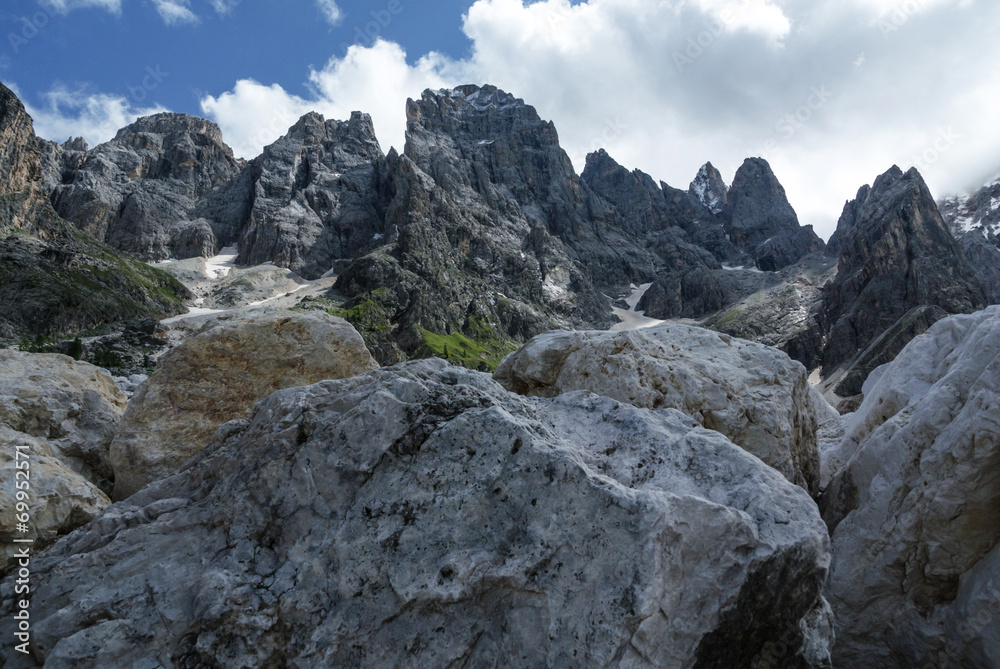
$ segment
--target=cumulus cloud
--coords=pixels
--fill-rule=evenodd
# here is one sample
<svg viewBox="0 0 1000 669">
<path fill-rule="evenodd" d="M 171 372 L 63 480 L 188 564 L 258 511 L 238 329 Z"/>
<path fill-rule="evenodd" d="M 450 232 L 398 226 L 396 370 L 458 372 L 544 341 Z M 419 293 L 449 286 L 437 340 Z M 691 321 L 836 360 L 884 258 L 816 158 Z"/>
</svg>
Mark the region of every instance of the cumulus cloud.
<svg viewBox="0 0 1000 669">
<path fill-rule="evenodd" d="M 167 110 L 159 106 L 149 107 L 136 107 L 127 98 L 58 86 L 44 96 L 44 103 L 39 107 L 34 107 L 26 101 L 13 86 L 25 105 L 26 110 L 33 119 L 36 135 L 60 143 L 71 137 L 83 136 L 92 147 L 113 138 L 119 129 L 134 122 L 137 118 Z"/>
<path fill-rule="evenodd" d="M 587 152 L 603 146 L 623 165 L 639 168 L 675 186 L 684 188 L 704 161 L 712 160 L 730 180 L 746 156 L 762 155 L 772 163 L 801 219 L 829 237 L 845 200 L 893 164 L 918 166 L 938 196 L 973 186 L 1000 170 L 1000 128 L 991 115 L 1000 104 L 1000 44 L 991 35 L 1000 23 L 1000 5 L 969 0 L 695 0 L 688 2 L 652 2 L 648 0 L 591 0 L 573 5 L 567 0 L 477 0 L 464 16 L 463 30 L 473 43 L 470 56 L 456 61 L 431 53 L 409 66 L 400 46 L 381 41 L 369 48 L 358 46 L 309 75 L 310 93 L 300 98 L 279 87 L 242 79 L 229 92 L 204 98 L 201 109 L 221 125 L 227 138 L 247 157 L 280 135 L 300 114 L 312 109 L 343 119 L 354 108 L 372 113 L 383 145 L 402 147 L 404 100 L 430 88 L 469 83 L 492 83 L 521 97 L 557 125 L 562 143 L 580 170 Z"/>
<path fill-rule="evenodd" d="M 324 17 L 331 25 L 338 25 L 342 18 L 342 12 L 334 0 L 316 0 L 316 4 Z"/>
<path fill-rule="evenodd" d="M 189 6 L 189 0 L 152 0 L 153 4 L 160 16 L 167 25 L 191 24 L 198 23 L 199 19 L 191 10 Z"/>
<path fill-rule="evenodd" d="M 232 90 L 217 96 L 207 96 L 201 101 L 202 112 L 218 123 L 226 140 L 238 155 L 249 158 L 258 155 L 263 147 L 281 137 L 301 116 L 310 111 L 316 111 L 330 118 L 346 119 L 356 109 L 370 114 L 384 149 L 394 146 L 401 151 L 403 146 L 403 113 L 405 100 L 428 88 L 438 88 L 447 84 L 439 71 L 443 68 L 440 56 L 428 55 L 413 66 L 407 65 L 405 52 L 396 44 L 379 40 L 370 48 L 351 46 L 344 58 L 331 60 L 323 69 L 309 72 L 310 96 L 306 98 L 290 94 L 277 84 L 265 85 L 250 79 L 239 80 Z"/>
</svg>

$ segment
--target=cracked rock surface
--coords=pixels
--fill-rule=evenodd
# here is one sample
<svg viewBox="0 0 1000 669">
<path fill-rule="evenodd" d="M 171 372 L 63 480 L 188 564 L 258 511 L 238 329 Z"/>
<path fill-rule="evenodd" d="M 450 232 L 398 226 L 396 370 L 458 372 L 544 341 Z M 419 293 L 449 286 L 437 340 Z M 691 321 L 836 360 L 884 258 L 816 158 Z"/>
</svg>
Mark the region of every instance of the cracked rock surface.
<svg viewBox="0 0 1000 669">
<path fill-rule="evenodd" d="M 534 338 L 502 362 L 494 377 L 509 390 L 529 396 L 553 397 L 567 392 L 586 390 L 637 406 L 654 409 L 671 408 L 683 412 L 703 426 L 721 433 L 815 495 L 819 492 L 819 458 L 816 439 L 817 421 L 805 369 L 786 355 L 770 347 L 687 325 L 667 324 L 630 332 L 575 331 L 547 333 Z"/>
<path fill-rule="evenodd" d="M 991 667 L 1000 664 L 1000 411 L 1000 307 L 993 307 L 975 314 L 954 316 L 940 321 L 910 343 L 891 364 L 876 370 L 865 386 L 865 401 L 848 422 L 841 444 L 823 455 L 833 478 L 823 500 L 824 514 L 833 536 L 833 563 L 827 591 L 838 621 L 835 663 L 837 667 Z"/>
<path fill-rule="evenodd" d="M 648 411 L 585 393 L 535 400 L 508 393 L 484 374 L 421 360 L 356 377 L 277 392 L 256 406 L 248 420 L 227 423 L 204 452 L 174 477 L 154 484 L 63 540 L 32 563 L 38 585 L 32 606 L 35 658 L 50 667 L 344 666 L 371 667 L 814 667 L 827 666 L 832 625 L 820 589 L 827 573 L 828 538 L 815 506 L 804 491 L 722 437 L 675 411 Z M 11 580 L 0 585 L 0 620 L 11 621 Z M 26 659 L 16 656 L 7 666 L 23 667 Z"/>
</svg>

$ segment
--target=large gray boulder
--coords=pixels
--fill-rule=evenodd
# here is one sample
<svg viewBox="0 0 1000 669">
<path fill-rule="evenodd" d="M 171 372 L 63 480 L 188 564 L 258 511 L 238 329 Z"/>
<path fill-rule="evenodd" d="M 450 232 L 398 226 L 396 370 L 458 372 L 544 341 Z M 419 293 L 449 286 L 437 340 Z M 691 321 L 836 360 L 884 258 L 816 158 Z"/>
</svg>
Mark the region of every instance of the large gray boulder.
<svg viewBox="0 0 1000 669">
<path fill-rule="evenodd" d="M 85 478 L 109 492 L 114 476 L 109 454 L 109 447 L 127 404 L 127 399 L 115 384 L 111 376 L 99 368 L 63 355 L 27 353 L 13 350 L 0 350 L 0 422 L 15 431 L 44 440 L 56 456 Z"/>
<path fill-rule="evenodd" d="M 832 622 L 820 594 L 828 559 L 828 539 L 815 505 L 805 492 L 722 437 L 675 411 L 652 412 L 581 392 L 554 399 L 525 399 L 506 392 L 486 375 L 422 360 L 348 379 L 281 391 L 259 404 L 248 419 L 227 424 L 203 453 L 172 478 L 156 483 L 64 540 L 33 562 L 33 660 L 51 667 L 338 666 L 367 667 L 827 667 Z M 0 584 L 0 619 L 6 639 L 12 616 L 12 579 Z M 7 653 L 10 668 L 30 665 L 30 660 Z"/>
<path fill-rule="evenodd" d="M 9 571 L 12 558 L 23 545 L 14 545 L 13 539 L 32 540 L 31 551 L 42 550 L 58 538 L 98 516 L 109 504 L 113 473 L 109 456 L 109 445 L 126 405 L 126 399 L 106 371 L 62 355 L 26 353 L 0 349 L 0 475 L 4 483 L 0 488 L 0 574 Z"/>
<path fill-rule="evenodd" d="M 790 481 L 818 496 L 820 461 L 816 441 L 817 421 L 805 368 L 776 349 L 692 326 L 667 324 L 646 329 L 626 332 L 553 332 L 536 337 L 505 359 L 497 369 L 494 377 L 509 390 L 530 396 L 553 397 L 570 391 L 587 390 L 640 407 L 655 409 L 670 408 L 680 410 L 705 427 L 721 433 L 783 474 Z"/>
<path fill-rule="evenodd" d="M 877 369 L 865 387 L 865 400 L 849 422 L 842 443 L 828 454 L 832 479 L 823 501 L 824 516 L 832 532 L 834 558 L 827 592 L 837 618 L 838 640 L 834 656 L 837 667 L 996 667 L 1000 660 L 1000 437 L 1000 306 L 974 314 L 948 317 L 909 344 L 890 365 Z"/>
<path fill-rule="evenodd" d="M 198 332 L 163 356 L 150 378 L 135 391 L 110 450 L 115 476 L 114 498 L 124 499 L 152 481 L 172 475 L 185 460 L 198 453 L 209 442 L 214 431 L 226 421 L 245 417 L 255 403 L 277 390 L 356 375 L 377 368 L 360 335 L 347 322 L 320 311 L 303 312 L 274 308 L 263 308 L 234 311 L 208 319 Z"/>
</svg>

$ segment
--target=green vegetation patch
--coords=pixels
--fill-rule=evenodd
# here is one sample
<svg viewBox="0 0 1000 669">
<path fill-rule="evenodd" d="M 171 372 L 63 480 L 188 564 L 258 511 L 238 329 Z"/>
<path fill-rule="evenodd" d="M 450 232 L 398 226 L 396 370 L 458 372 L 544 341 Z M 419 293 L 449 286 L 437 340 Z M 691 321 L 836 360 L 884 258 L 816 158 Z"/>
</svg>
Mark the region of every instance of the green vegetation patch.
<svg viewBox="0 0 1000 669">
<path fill-rule="evenodd" d="M 504 357 L 518 348 L 518 344 L 512 340 L 505 341 L 494 336 L 487 339 L 473 339 L 461 333 L 445 334 L 434 333 L 424 328 L 418 328 L 424 340 L 425 349 L 420 352 L 422 357 L 439 357 L 453 364 L 483 371 L 493 371 Z"/>
</svg>

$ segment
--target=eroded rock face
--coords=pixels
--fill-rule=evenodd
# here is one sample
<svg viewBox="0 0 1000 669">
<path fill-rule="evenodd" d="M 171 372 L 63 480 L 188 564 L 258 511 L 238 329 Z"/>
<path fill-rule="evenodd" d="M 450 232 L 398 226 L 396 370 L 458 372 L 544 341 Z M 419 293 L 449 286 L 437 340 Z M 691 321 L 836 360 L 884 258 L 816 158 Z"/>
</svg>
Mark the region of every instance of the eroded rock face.
<svg viewBox="0 0 1000 669">
<path fill-rule="evenodd" d="M 748 158 L 737 172 L 728 194 L 726 213 L 728 218 L 726 229 L 733 243 L 754 258 L 758 268 L 767 271 L 776 271 L 793 264 L 808 254 L 823 250 L 824 244 L 815 234 L 811 226 L 800 226 L 796 215 L 788 201 L 784 189 L 774 175 L 767 161 L 761 158 Z"/>
<path fill-rule="evenodd" d="M 307 279 L 316 279 L 332 268 L 335 260 L 355 258 L 382 244 L 385 209 L 389 203 L 382 186 L 384 157 L 378 143 L 370 116 L 355 111 L 348 121 L 327 120 L 316 112 L 305 115 L 279 140 L 265 148 L 263 154 L 253 162 L 254 198 L 249 220 L 240 240 L 238 264 L 255 265 L 271 261 L 281 267 L 289 268 Z"/>
<path fill-rule="evenodd" d="M 871 188 L 861 188 L 858 199 L 846 206 L 838 227 L 836 246 L 841 247 L 838 275 L 825 290 L 825 321 L 828 340 L 823 355 L 823 376 L 828 376 L 839 366 L 850 361 L 865 350 L 876 338 L 894 326 L 908 329 L 901 319 L 915 307 L 932 306 L 951 314 L 975 311 L 986 305 L 986 294 L 983 286 L 945 225 L 925 183 L 915 168 L 905 173 L 894 167 L 877 179 Z M 898 349 L 881 351 L 880 356 L 891 359 L 909 339 L 897 337 Z M 871 366 L 863 370 L 862 379 L 879 363 L 876 355 Z"/>
<path fill-rule="evenodd" d="M 823 500 L 824 516 L 832 531 L 834 557 L 828 591 L 837 619 L 836 666 L 934 667 L 996 666 L 1000 661 L 1000 443 L 1000 306 L 982 312 L 945 318 L 909 344 L 892 363 L 877 370 L 865 387 L 865 401 L 849 422 L 846 435 L 836 450 L 831 451 L 833 478 Z"/>
<path fill-rule="evenodd" d="M 587 390 L 634 405 L 654 409 L 671 408 L 680 410 L 705 427 L 717 431 L 756 456 L 814 495 L 819 493 L 819 459 L 816 440 L 817 424 L 805 369 L 775 349 L 690 326 L 669 324 L 632 332 L 557 332 L 540 335 L 506 358 L 498 368 L 494 377 L 509 390 L 529 396 L 553 397 L 570 391 Z"/>
<path fill-rule="evenodd" d="M 0 573 L 6 573 L 18 547 L 11 539 L 33 539 L 32 553 L 44 549 L 59 537 L 92 520 L 109 504 L 113 473 L 108 452 L 112 437 L 125 408 L 126 398 L 106 373 L 98 368 L 62 355 L 25 353 L 0 349 L 0 474 L 5 482 L 0 491 Z M 24 501 L 29 505 L 27 531 L 17 531 L 17 501 Z M 18 480 L 27 480 L 28 500 L 17 500 Z"/>
<path fill-rule="evenodd" d="M 75 229 L 57 216 L 47 198 L 46 172 L 48 144 L 35 138 L 32 120 L 14 93 L 0 83 L 0 287 L 0 336 L 12 338 L 15 334 L 48 335 L 74 332 L 118 321 L 144 317 L 152 314 L 173 315 L 182 309 L 181 299 L 190 296 L 181 284 L 125 254 L 120 254 Z"/>
<path fill-rule="evenodd" d="M 486 375 L 423 360 L 345 380 L 280 391 L 258 405 L 248 419 L 227 424 L 203 453 L 180 473 L 109 509 L 102 518 L 65 539 L 31 564 L 38 584 L 32 603 L 35 659 L 56 666 L 70 662 L 79 667 L 132 666 L 358 666 L 797 667 L 829 666 L 830 619 L 819 593 L 826 571 L 828 540 L 814 505 L 805 492 L 722 437 L 674 411 L 651 412 L 580 392 L 555 399 L 527 399 L 508 394 Z M 11 623 L 11 580 L 0 585 L 0 620 Z"/>
<path fill-rule="evenodd" d="M 719 214 L 726 210 L 729 188 L 725 183 L 719 171 L 709 162 L 700 168 L 698 173 L 690 185 L 689 190 L 690 194 L 714 213 Z"/>
<path fill-rule="evenodd" d="M 354 261 L 339 277 L 337 289 L 351 298 L 347 306 L 373 314 L 380 322 L 380 359 L 388 362 L 427 352 L 426 332 L 451 336 L 459 334 L 500 358 L 512 343 L 557 326 L 609 326 L 615 321 L 608 301 L 594 285 L 628 285 L 631 280 L 651 279 L 655 257 L 617 227 L 608 226 L 618 213 L 575 175 L 569 158 L 559 146 L 555 128 L 522 100 L 491 86 L 463 86 L 451 90 L 425 91 L 420 99 L 407 101 L 407 140 L 404 156 L 391 151 L 386 159 L 388 203 L 382 246 Z"/>
<path fill-rule="evenodd" d="M 302 312 L 274 309 L 253 309 L 229 313 L 209 320 L 200 331 L 164 355 L 148 380 L 135 391 L 110 450 L 115 473 L 115 499 L 125 499 L 153 481 L 172 475 L 184 461 L 201 451 L 219 426 L 230 420 L 244 418 L 256 402 L 279 389 L 356 375 L 377 367 L 358 333 L 346 322 L 320 311 Z"/>
<path fill-rule="evenodd" d="M 148 261 L 215 255 L 218 250 L 236 240 L 250 203 L 250 194 L 238 176 L 244 167 L 224 142 L 219 128 L 210 121 L 182 114 L 163 113 L 141 118 L 119 131 L 114 139 L 86 152 L 74 150 L 82 147 L 49 148 L 54 158 L 47 162 L 50 181 L 56 184 L 50 198 L 58 214 L 101 241 Z"/>
</svg>

